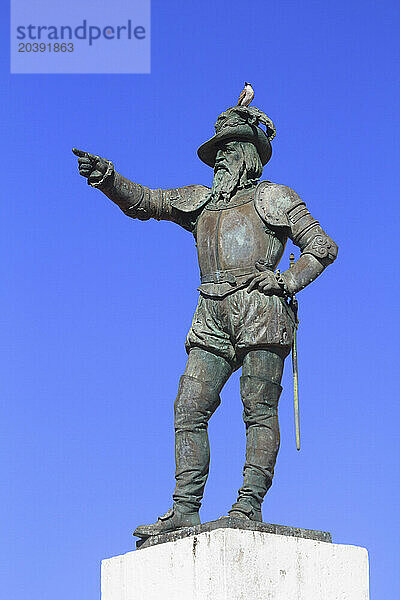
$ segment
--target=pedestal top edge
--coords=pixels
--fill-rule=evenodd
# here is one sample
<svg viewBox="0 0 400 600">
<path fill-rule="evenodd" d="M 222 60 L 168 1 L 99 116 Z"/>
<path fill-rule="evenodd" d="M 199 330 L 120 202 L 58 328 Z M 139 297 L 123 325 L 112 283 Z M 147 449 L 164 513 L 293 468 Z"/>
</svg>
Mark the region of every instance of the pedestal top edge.
<svg viewBox="0 0 400 600">
<path fill-rule="evenodd" d="M 172 532 L 151 537 L 145 540 L 140 540 L 136 542 L 136 550 L 145 549 L 156 545 L 179 540 L 185 538 L 221 529 L 232 529 L 250 531 L 302 538 L 329 543 L 332 543 L 331 534 L 328 532 L 304 529 L 295 527 L 250 521 L 246 521 L 229 517 L 222 517 L 220 519 L 192 527 L 183 528 Z"/>
</svg>

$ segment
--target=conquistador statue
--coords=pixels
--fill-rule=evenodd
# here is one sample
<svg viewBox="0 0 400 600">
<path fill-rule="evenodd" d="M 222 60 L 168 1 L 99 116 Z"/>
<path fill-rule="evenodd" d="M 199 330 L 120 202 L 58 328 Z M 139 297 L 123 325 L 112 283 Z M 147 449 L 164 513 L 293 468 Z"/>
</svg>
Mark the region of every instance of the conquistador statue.
<svg viewBox="0 0 400 600">
<path fill-rule="evenodd" d="M 176 486 L 173 496 L 173 506 L 156 523 L 137 527 L 133 535 L 144 538 L 200 523 L 199 511 L 209 468 L 208 421 L 220 403 L 220 392 L 232 372 L 242 366 L 241 390 L 247 439 L 243 484 L 229 513 L 231 517 L 262 522 L 261 504 L 272 482 L 279 445 L 278 409 L 284 360 L 291 350 L 295 325 L 295 316 L 288 300 L 310 283 L 337 257 L 337 246 L 311 215 L 300 197 L 289 187 L 259 179 L 272 154 L 271 143 L 276 131 L 272 122 L 260 109 L 239 105 L 228 109 L 217 118 L 214 136 L 198 148 L 198 157 L 214 170 L 212 188 L 196 185 L 173 189 L 150 189 L 127 179 L 118 173 L 110 161 L 76 149 L 80 174 L 87 178 L 89 185 L 100 190 L 122 209 L 127 216 L 145 221 L 151 218 L 172 221 L 193 234 L 197 246 L 201 280 L 199 301 L 186 342 L 188 357 L 186 368 L 180 380 L 175 406 L 175 428 Z M 276 271 L 288 237 L 299 247 L 301 254 L 297 261 L 285 272 Z"/>
</svg>

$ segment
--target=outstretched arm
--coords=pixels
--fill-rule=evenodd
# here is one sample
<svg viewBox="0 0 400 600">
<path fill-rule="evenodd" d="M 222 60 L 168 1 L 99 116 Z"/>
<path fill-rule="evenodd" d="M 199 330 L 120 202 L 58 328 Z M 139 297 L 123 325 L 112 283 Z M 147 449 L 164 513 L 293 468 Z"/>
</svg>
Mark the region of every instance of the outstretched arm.
<svg viewBox="0 0 400 600">
<path fill-rule="evenodd" d="M 79 171 L 82 176 L 86 177 L 89 185 L 99 189 L 116 204 L 128 216 L 142 220 L 153 218 L 159 220 L 169 220 L 175 222 L 188 230 L 192 230 L 196 214 L 196 209 L 201 207 L 204 203 L 206 187 L 200 186 L 189 186 L 182 188 L 163 190 L 159 189 L 153 190 L 129 180 L 115 171 L 112 162 L 99 157 L 74 148 L 73 152 L 78 158 Z M 185 209 L 186 203 L 190 210 Z"/>
</svg>

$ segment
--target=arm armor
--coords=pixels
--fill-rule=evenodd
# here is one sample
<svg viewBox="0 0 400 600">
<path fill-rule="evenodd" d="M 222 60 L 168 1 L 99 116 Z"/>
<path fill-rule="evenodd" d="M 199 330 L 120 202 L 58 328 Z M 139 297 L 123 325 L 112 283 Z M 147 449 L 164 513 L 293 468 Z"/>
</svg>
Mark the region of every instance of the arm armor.
<svg viewBox="0 0 400 600">
<path fill-rule="evenodd" d="M 294 265 L 282 275 L 289 292 L 293 294 L 301 290 L 305 287 L 321 274 L 324 269 L 336 259 L 338 248 L 334 241 L 326 234 L 320 226 L 318 221 L 313 218 L 303 202 L 297 196 L 298 200 L 294 202 L 287 211 L 287 216 L 290 229 L 290 236 L 295 245 L 299 247 L 301 251 L 301 255 Z"/>
<path fill-rule="evenodd" d="M 323 230 L 320 226 L 318 221 L 313 218 L 306 207 L 304 202 L 300 200 L 286 212 L 287 214 L 291 232 L 290 236 L 294 243 L 301 249 L 302 255 L 310 254 L 319 260 L 324 267 L 332 263 L 336 258 L 338 249 L 335 243 Z"/>
<path fill-rule="evenodd" d="M 101 181 L 97 183 L 88 183 L 93 187 L 98 188 L 118 206 L 127 216 L 145 221 L 151 218 L 158 220 L 167 220 L 172 221 L 191 231 L 194 226 L 196 212 L 207 202 L 209 189 L 202 186 L 187 186 L 182 188 L 163 190 L 159 189 L 153 190 L 127 179 L 114 170 L 113 163 L 109 163 L 108 169 Z"/>
</svg>

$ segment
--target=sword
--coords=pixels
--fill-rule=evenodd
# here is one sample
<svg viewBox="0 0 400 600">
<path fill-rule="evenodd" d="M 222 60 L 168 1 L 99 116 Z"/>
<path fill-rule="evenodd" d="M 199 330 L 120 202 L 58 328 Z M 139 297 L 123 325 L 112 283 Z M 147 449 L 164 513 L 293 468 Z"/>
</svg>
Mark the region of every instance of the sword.
<svg viewBox="0 0 400 600">
<path fill-rule="evenodd" d="M 295 422 L 296 444 L 297 450 L 300 451 L 300 429 L 299 406 L 298 379 L 297 350 L 297 331 L 299 322 L 298 317 L 298 302 L 293 293 L 290 303 L 295 317 L 295 323 L 293 336 L 292 351 L 293 382 L 294 394 L 294 408 Z M 293 252 L 290 255 L 290 269 L 294 264 L 295 258 Z"/>
</svg>

